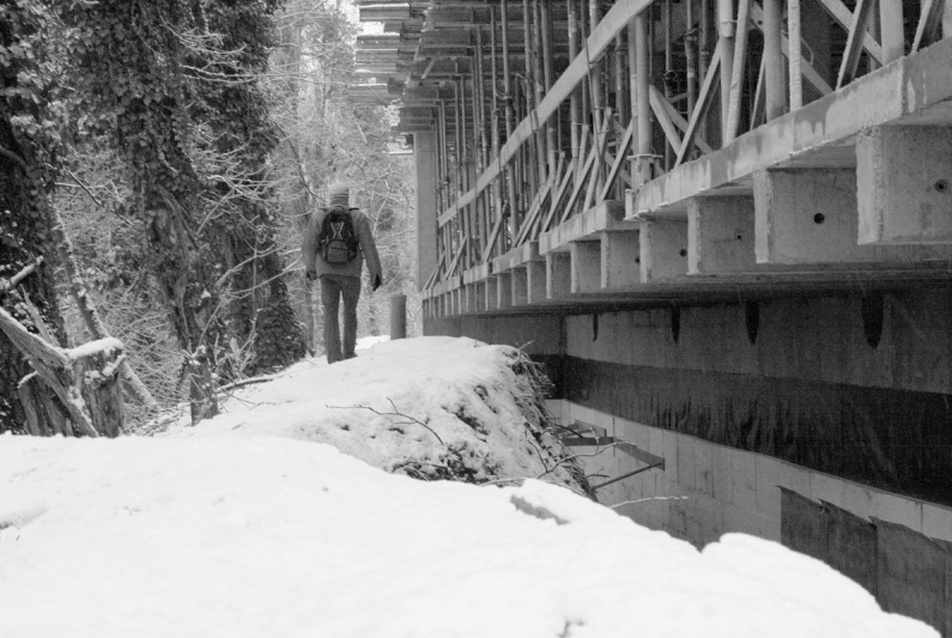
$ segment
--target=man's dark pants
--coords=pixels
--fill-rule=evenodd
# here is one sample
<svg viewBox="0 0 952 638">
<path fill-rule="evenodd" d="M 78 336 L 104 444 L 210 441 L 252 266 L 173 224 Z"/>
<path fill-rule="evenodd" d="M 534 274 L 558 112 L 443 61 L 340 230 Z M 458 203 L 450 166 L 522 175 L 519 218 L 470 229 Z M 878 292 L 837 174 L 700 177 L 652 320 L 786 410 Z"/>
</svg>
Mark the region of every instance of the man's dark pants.
<svg viewBox="0 0 952 638">
<path fill-rule="evenodd" d="M 357 307 L 361 286 L 361 278 L 351 276 L 327 274 L 320 276 L 321 297 L 324 310 L 324 338 L 327 360 L 331 363 L 355 357 L 355 350 L 357 327 Z M 339 322 L 339 303 L 343 296 L 344 318 L 343 343 L 341 341 Z"/>
</svg>

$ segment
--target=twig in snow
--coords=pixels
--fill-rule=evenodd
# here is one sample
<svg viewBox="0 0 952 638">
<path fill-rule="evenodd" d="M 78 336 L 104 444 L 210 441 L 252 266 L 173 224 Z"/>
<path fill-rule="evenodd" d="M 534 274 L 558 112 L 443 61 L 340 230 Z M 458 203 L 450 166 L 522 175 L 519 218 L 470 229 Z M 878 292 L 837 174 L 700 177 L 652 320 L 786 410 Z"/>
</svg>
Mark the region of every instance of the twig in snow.
<svg viewBox="0 0 952 638">
<path fill-rule="evenodd" d="M 367 410 L 379 416 L 388 417 L 400 417 L 408 420 L 402 423 L 398 423 L 398 425 L 412 424 L 414 423 L 421 426 L 427 430 L 438 440 L 441 445 L 445 447 L 445 443 L 439 435 L 434 430 L 421 420 L 401 412 L 397 409 L 392 399 L 386 397 L 394 411 L 391 412 L 382 412 L 372 407 L 363 405 L 347 406 L 336 406 L 326 405 L 331 409 L 362 409 Z"/>
<path fill-rule="evenodd" d="M 635 504 L 639 504 L 644 502 L 655 501 L 680 500 L 688 500 L 689 496 L 661 496 L 659 497 L 648 497 L 640 499 L 625 501 L 609 506 L 610 509 L 615 509 L 626 505 Z"/>
</svg>

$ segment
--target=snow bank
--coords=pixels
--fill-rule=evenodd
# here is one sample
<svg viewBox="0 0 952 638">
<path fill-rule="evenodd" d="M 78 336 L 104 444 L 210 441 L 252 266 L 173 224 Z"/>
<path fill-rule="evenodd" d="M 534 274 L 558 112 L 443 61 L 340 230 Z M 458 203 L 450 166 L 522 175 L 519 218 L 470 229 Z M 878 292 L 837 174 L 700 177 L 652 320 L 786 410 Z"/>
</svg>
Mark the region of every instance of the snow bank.
<svg viewBox="0 0 952 638">
<path fill-rule="evenodd" d="M 449 482 L 424 482 L 384 473 L 325 445 L 279 437 L 129 438 L 117 440 L 40 439 L 0 436 L 0 619 L 1 635 L 12 637 L 210 636 L 471 637 L 585 637 L 658 636 L 887 637 L 936 635 L 917 622 L 882 613 L 867 592 L 820 563 L 763 540 L 731 535 L 700 553 L 688 544 L 646 529 L 564 489 L 532 481 L 520 488 L 481 487 Z M 525 513 L 516 500 L 555 514 L 549 518 Z"/>
<path fill-rule="evenodd" d="M 224 406 L 225 414 L 192 427 L 178 427 L 175 432 L 178 436 L 259 435 L 265 433 L 327 443 L 386 471 L 403 473 L 422 479 L 452 478 L 469 482 L 514 481 L 542 477 L 584 494 L 587 488 L 577 464 L 565 460 L 569 453 L 554 436 L 546 434 L 528 360 L 515 347 L 491 346 L 466 338 L 428 337 L 375 344 L 357 358 L 330 365 L 318 358 L 296 365 L 281 375 L 279 382 L 242 387 Z"/>
<path fill-rule="evenodd" d="M 818 561 L 751 537 L 730 534 L 699 552 L 689 544 L 646 529 L 566 489 L 530 479 L 518 487 L 478 486 L 446 481 L 420 481 L 382 471 L 317 440 L 314 419 L 341 419 L 355 432 L 377 417 L 365 410 L 342 411 L 323 407 L 325 403 L 347 405 L 366 400 L 368 388 L 375 388 L 403 408 L 429 414 L 435 428 L 442 408 L 462 397 L 452 383 L 492 385 L 494 364 L 449 370 L 461 349 L 473 349 L 490 361 L 498 355 L 467 340 L 435 340 L 412 348 L 400 342 L 378 345 L 371 355 L 331 367 L 334 375 L 318 373 L 316 365 L 304 364 L 236 399 L 231 412 L 204 427 L 152 438 L 76 439 L 0 436 L 0 636 L 7 638 L 215 637 L 448 638 L 617 638 L 634 636 L 706 637 L 913 638 L 938 636 L 922 623 L 882 612 L 868 592 Z M 409 357 L 433 373 L 409 395 L 397 372 L 406 375 Z M 447 439 L 458 425 L 447 424 Z M 386 456 L 383 444 L 373 456 Z"/>
</svg>

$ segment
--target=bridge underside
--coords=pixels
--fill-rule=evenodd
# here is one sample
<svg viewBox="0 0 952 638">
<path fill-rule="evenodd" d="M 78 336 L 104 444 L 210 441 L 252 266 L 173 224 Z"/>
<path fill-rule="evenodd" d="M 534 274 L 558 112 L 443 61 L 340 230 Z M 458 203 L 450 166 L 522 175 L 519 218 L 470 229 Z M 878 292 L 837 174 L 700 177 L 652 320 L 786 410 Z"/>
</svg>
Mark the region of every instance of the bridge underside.
<svg viewBox="0 0 952 638">
<path fill-rule="evenodd" d="M 636 520 L 700 544 L 733 530 L 775 539 L 822 558 L 871 589 L 885 607 L 922 618 L 952 637 L 952 593 L 938 575 L 952 572 L 952 181 L 952 2 L 833 0 L 526 1 L 361 3 L 368 19 L 388 13 L 397 37 L 387 95 L 402 99 L 400 128 L 412 138 L 417 166 L 419 261 L 426 333 L 463 335 L 523 347 L 546 365 L 557 387 L 551 408 L 564 423 L 591 433 L 587 440 L 630 444 L 579 449 L 607 482 L 598 497 Z"/>
</svg>

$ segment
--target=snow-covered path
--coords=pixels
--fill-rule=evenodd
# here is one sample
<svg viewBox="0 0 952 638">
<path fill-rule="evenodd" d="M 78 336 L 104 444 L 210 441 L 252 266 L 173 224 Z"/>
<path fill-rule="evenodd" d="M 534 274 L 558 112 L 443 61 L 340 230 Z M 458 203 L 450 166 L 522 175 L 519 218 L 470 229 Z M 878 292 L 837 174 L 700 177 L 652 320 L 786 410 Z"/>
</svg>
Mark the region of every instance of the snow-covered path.
<svg viewBox="0 0 952 638">
<path fill-rule="evenodd" d="M 365 405 L 381 397 L 401 396 L 412 375 L 443 374 L 443 383 L 430 382 L 415 408 L 449 405 L 460 398 L 447 388 L 474 381 L 492 389 L 493 349 L 468 340 L 422 339 L 380 344 L 339 368 L 304 363 L 269 383 L 246 388 L 230 405 L 231 412 L 202 426 L 152 438 L 80 440 L 0 436 L 0 637 L 243 636 L 557 638 L 644 636 L 899 637 L 938 636 L 922 623 L 882 612 L 869 593 L 821 563 L 770 542 L 733 534 L 699 552 L 688 544 L 642 527 L 561 487 L 530 480 L 517 487 L 477 486 L 442 481 L 426 482 L 386 473 L 309 436 L 320 419 L 340 419 L 341 411 L 321 405 Z M 373 412 L 351 409 L 347 419 L 352 428 L 387 428 Z"/>
</svg>

